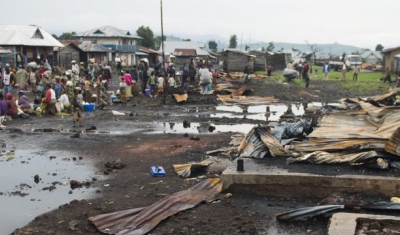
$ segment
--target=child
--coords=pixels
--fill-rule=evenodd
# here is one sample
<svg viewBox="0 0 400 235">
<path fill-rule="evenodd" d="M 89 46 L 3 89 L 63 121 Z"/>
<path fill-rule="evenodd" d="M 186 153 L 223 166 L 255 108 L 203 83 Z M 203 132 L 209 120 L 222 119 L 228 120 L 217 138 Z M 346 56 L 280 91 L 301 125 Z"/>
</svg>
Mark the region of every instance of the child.
<svg viewBox="0 0 400 235">
<path fill-rule="evenodd" d="M 82 105 L 83 97 L 81 93 L 81 90 L 75 89 L 74 94 L 74 96 L 72 100 L 73 112 L 73 123 L 74 123 L 73 127 L 75 127 L 75 123 L 79 123 L 80 127 L 82 127 L 82 113 L 83 107 Z"/>
<path fill-rule="evenodd" d="M 156 92 L 156 88 L 155 90 L 156 84 L 156 77 L 154 71 L 152 71 L 150 77 L 149 82 L 151 94 L 151 97 L 153 97 L 157 94 L 155 94 Z"/>
<path fill-rule="evenodd" d="M 123 75 L 121 78 L 121 81 L 119 85 L 120 89 L 120 102 L 123 103 L 124 106 L 126 106 L 127 99 L 126 94 L 126 88 L 127 86 L 125 82 L 125 78 Z"/>
<path fill-rule="evenodd" d="M 161 75 L 162 74 L 160 74 L 157 80 L 158 88 L 159 97 L 164 91 L 164 84 L 165 80 L 164 79 Z"/>
</svg>

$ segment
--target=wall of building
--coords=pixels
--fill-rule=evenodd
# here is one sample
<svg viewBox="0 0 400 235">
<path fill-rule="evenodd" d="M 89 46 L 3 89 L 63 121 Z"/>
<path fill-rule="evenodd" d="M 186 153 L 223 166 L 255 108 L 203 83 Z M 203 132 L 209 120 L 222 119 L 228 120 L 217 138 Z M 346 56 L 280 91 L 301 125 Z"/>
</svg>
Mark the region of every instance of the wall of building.
<svg viewBox="0 0 400 235">
<path fill-rule="evenodd" d="M 59 51 L 58 56 L 59 56 L 58 61 L 58 66 L 68 69 L 72 67 L 71 61 L 74 60 L 78 63 L 80 62 L 80 51 L 78 50 L 74 47 L 70 45 L 67 45 Z"/>
</svg>

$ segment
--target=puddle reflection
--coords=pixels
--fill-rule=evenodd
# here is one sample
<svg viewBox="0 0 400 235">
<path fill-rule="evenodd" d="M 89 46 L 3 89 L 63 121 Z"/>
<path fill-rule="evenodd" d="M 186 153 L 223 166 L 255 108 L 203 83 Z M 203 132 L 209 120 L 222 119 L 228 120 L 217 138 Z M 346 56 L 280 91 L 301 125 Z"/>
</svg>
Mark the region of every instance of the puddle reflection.
<svg viewBox="0 0 400 235">
<path fill-rule="evenodd" d="M 185 134 L 183 133 L 194 134 L 202 134 L 219 133 L 217 132 L 224 133 L 232 132 L 237 133 L 243 133 L 247 134 L 256 124 L 243 124 L 221 125 L 217 125 L 209 123 L 190 123 L 190 126 L 184 127 L 183 123 L 174 123 L 164 122 L 162 123 L 153 123 L 150 129 L 143 133 L 151 134 L 155 134 L 180 133 Z"/>
<path fill-rule="evenodd" d="M 2 234 L 9 234 L 15 229 L 25 225 L 37 216 L 56 208 L 75 199 L 86 199 L 92 197 L 96 189 L 93 185 L 88 188 L 82 188 L 74 189 L 70 195 L 69 193 L 71 189 L 68 184 L 69 180 L 74 180 L 91 182 L 92 177 L 98 177 L 89 162 L 82 159 L 76 158 L 76 162 L 72 159 L 73 155 L 66 152 L 56 151 L 35 152 L 24 150 L 16 150 L 15 152 L 11 151 L 3 151 L 0 155 L 0 194 L 0 225 Z M 36 184 L 33 176 L 37 175 L 41 178 Z"/>
</svg>

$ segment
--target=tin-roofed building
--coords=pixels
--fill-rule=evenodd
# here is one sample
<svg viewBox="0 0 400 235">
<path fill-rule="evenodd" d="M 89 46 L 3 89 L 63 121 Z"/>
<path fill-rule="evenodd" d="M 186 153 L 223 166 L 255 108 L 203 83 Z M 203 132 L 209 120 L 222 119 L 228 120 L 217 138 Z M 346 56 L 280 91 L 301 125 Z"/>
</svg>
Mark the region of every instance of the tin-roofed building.
<svg viewBox="0 0 400 235">
<path fill-rule="evenodd" d="M 109 58 L 110 61 L 115 61 L 115 57 L 118 55 L 122 60 L 122 66 L 131 66 L 137 64 L 136 57 L 136 53 L 140 53 L 139 52 L 137 45 L 138 40 L 143 39 L 136 35 L 132 34 L 127 30 L 122 30 L 112 26 L 105 26 L 79 33 L 75 36 L 84 41 L 89 41 L 94 44 L 98 44 L 103 46 L 115 52 L 112 54 L 112 58 Z"/>
<path fill-rule="evenodd" d="M 53 65 L 53 47 L 63 47 L 63 45 L 56 39 L 42 28 L 38 26 L 32 25 L 0 25 L 0 46 L 5 50 L 10 50 L 12 53 L 2 58 L 3 66 L 7 63 L 13 66 L 17 66 L 17 64 L 22 63 L 23 58 L 27 58 L 27 62 L 43 60 L 47 59 L 50 64 Z"/>
</svg>

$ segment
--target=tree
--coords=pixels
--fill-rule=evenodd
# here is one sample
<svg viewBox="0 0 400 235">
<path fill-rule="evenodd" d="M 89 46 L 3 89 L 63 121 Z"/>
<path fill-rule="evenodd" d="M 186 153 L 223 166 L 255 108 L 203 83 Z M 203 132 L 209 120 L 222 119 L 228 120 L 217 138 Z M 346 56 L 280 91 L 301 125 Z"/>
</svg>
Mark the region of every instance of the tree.
<svg viewBox="0 0 400 235">
<path fill-rule="evenodd" d="M 316 63 L 316 53 L 322 50 L 316 45 L 318 44 L 310 44 L 307 40 L 306 42 L 307 46 L 309 47 L 314 58 L 314 63 Z"/>
<path fill-rule="evenodd" d="M 51 34 L 53 38 L 54 37 L 56 39 L 58 39 L 58 36 L 55 34 Z"/>
<path fill-rule="evenodd" d="M 148 48 L 156 49 L 155 46 L 155 41 L 153 31 L 148 27 L 141 26 L 136 30 L 137 35 L 143 38 L 140 43 L 140 45 L 141 45 Z"/>
<path fill-rule="evenodd" d="M 264 47 L 262 47 L 261 50 L 261 52 L 265 52 L 266 51 Z"/>
<path fill-rule="evenodd" d="M 229 43 L 229 48 L 236 48 L 237 46 L 237 37 L 234 33 L 234 35 L 231 35 Z"/>
<path fill-rule="evenodd" d="M 74 32 L 64 32 L 57 38 L 60 40 L 69 40 L 76 39 L 76 35 L 75 37 L 76 33 Z"/>
<path fill-rule="evenodd" d="M 157 50 L 161 49 L 161 41 L 162 43 L 161 38 L 161 36 L 158 36 L 154 38 L 155 44 L 155 48 L 153 49 Z M 164 36 L 163 39 L 163 41 L 166 41 L 166 36 Z"/>
<path fill-rule="evenodd" d="M 353 52 L 352 51 L 351 55 L 360 55 L 361 54 L 358 50 Z"/>
<path fill-rule="evenodd" d="M 266 52 L 273 52 L 273 51 L 275 48 L 274 44 L 271 40 L 271 42 L 269 42 L 268 46 L 266 50 L 268 51 Z"/>
<path fill-rule="evenodd" d="M 246 45 L 245 47 L 245 51 L 248 51 L 250 48 L 250 46 Z"/>
<path fill-rule="evenodd" d="M 382 51 L 384 48 L 381 44 L 377 44 L 376 49 L 375 47 L 375 51 Z"/>
<path fill-rule="evenodd" d="M 183 39 L 183 41 L 191 41 L 191 39 Z"/>
<path fill-rule="evenodd" d="M 209 49 L 214 52 L 217 52 L 217 46 L 218 46 L 216 42 L 214 41 L 216 40 L 212 40 L 208 42 Z"/>
</svg>

